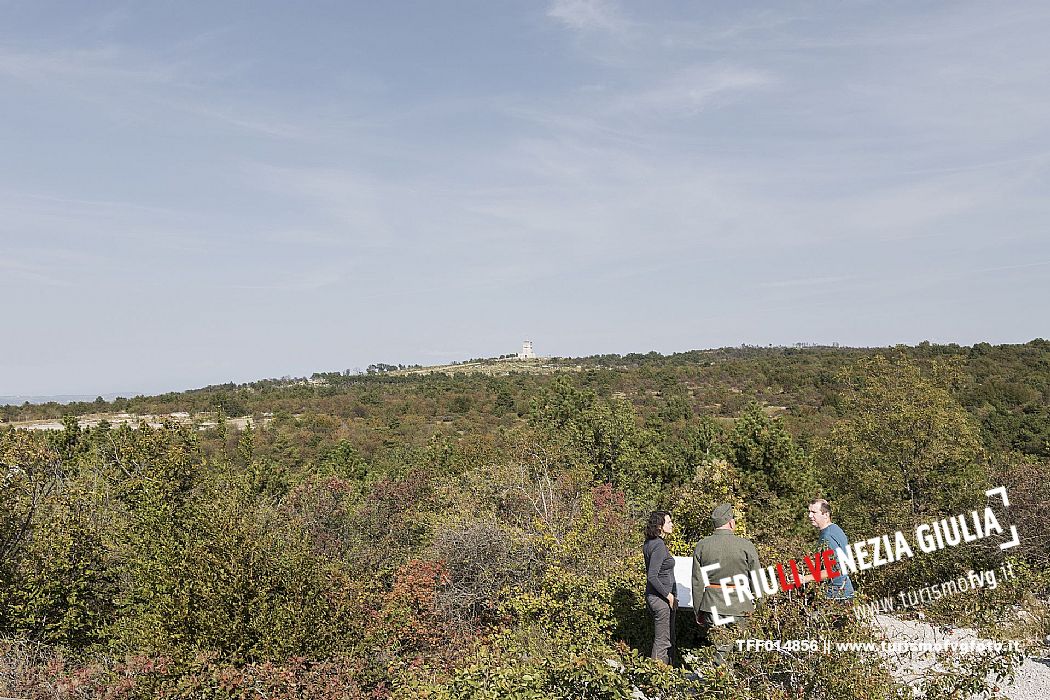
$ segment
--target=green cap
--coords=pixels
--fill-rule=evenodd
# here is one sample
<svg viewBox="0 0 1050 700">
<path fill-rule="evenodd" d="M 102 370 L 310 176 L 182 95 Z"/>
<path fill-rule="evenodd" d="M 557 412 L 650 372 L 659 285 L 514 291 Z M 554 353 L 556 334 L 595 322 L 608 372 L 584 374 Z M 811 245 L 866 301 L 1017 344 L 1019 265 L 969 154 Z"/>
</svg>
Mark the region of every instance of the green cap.
<svg viewBox="0 0 1050 700">
<path fill-rule="evenodd" d="M 724 525 L 735 518 L 732 505 L 728 504 L 723 504 L 714 508 L 712 512 L 711 517 L 714 527 L 717 528 Z"/>
</svg>

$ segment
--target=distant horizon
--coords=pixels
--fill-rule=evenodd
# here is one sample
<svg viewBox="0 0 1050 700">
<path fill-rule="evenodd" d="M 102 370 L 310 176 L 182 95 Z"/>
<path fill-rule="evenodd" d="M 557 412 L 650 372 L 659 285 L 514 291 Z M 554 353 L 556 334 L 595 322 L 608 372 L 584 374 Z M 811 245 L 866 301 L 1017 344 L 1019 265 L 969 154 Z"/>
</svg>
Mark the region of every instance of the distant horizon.
<svg viewBox="0 0 1050 700">
<path fill-rule="evenodd" d="M 245 379 L 228 379 L 179 388 L 164 388 L 129 392 L 111 391 L 96 393 L 65 392 L 52 394 L 41 393 L 29 394 L 0 394 L 0 406 L 8 405 L 41 404 L 53 402 L 63 404 L 94 401 L 101 396 L 107 403 L 119 398 L 130 399 L 139 396 L 155 396 L 167 393 L 180 393 L 229 384 L 244 385 L 262 381 L 298 380 L 307 379 L 313 375 L 334 372 L 357 371 L 363 374 L 369 365 L 381 363 L 397 365 L 431 367 L 464 362 L 480 358 L 495 358 L 510 351 L 488 355 L 472 355 L 462 358 L 428 364 L 417 362 L 378 360 L 369 363 L 363 367 L 315 369 L 302 373 L 261 376 Z M 756 348 L 792 349 L 803 343 L 805 347 L 848 350 L 853 349 L 888 349 L 901 345 L 914 348 L 926 341 L 935 346 L 949 346 L 970 347 L 982 343 L 987 343 L 993 346 L 1012 345 L 1024 345 L 1044 338 L 1039 335 L 1026 340 L 998 342 L 980 340 L 969 343 L 961 343 L 954 341 L 934 341 L 925 339 L 914 343 L 892 343 L 876 345 L 854 345 L 833 341 L 797 341 L 789 343 L 752 343 L 744 342 L 736 344 L 662 351 L 650 349 L 619 352 L 614 351 L 564 355 L 556 354 L 539 354 L 539 358 L 551 358 L 571 360 L 613 354 L 623 356 L 635 354 L 643 355 L 654 351 L 664 356 L 697 351 L 701 352 L 725 349 Z"/>
</svg>

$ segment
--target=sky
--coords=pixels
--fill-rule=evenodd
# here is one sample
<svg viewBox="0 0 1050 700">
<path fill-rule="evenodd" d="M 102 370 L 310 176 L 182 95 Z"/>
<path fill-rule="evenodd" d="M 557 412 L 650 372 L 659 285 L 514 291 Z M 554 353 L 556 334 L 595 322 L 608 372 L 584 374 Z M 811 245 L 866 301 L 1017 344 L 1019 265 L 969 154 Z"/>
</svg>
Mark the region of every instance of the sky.
<svg viewBox="0 0 1050 700">
<path fill-rule="evenodd" d="M 0 394 L 137 394 L 364 367 L 375 362 L 427 365 L 516 352 L 527 337 L 540 355 L 569 356 L 807 342 L 868 346 L 929 342 L 1012 343 L 1050 336 L 1050 5 L 1042 2 L 750 2 L 569 0 L 408 2 L 71 2 L 0 0 L 0 364 Z"/>
</svg>

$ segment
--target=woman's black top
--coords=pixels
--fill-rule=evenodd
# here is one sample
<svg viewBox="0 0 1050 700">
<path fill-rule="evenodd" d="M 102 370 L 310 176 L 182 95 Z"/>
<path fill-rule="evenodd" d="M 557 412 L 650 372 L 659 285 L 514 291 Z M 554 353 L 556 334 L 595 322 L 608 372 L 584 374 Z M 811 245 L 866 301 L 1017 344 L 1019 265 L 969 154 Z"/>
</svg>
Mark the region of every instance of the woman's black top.
<svg viewBox="0 0 1050 700">
<path fill-rule="evenodd" d="M 643 552 L 647 573 L 646 594 L 654 594 L 666 599 L 668 595 L 676 591 L 674 573 L 675 560 L 670 554 L 663 539 L 659 537 L 646 540 L 643 546 Z"/>
</svg>

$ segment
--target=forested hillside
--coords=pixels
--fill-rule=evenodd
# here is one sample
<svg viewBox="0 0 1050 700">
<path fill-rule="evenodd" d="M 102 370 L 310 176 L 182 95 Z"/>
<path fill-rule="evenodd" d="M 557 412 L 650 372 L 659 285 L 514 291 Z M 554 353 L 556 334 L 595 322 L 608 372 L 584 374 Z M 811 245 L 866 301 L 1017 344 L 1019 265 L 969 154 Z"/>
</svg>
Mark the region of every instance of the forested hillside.
<svg viewBox="0 0 1050 700">
<path fill-rule="evenodd" d="M 652 640 L 643 594 L 642 527 L 650 510 L 668 509 L 677 521 L 671 551 L 685 556 L 710 529 L 708 515 L 716 503 L 734 502 L 764 562 L 786 561 L 813 550 L 805 506 L 819 495 L 835 504 L 836 521 L 856 540 L 984 507 L 987 488 L 1007 486 L 1012 506 L 1000 516 L 1019 530 L 1023 545 L 1003 552 L 994 541 L 954 548 L 858 574 L 858 589 L 866 601 L 1009 563 L 1019 574 L 996 588 L 961 594 L 920 607 L 927 618 L 968 623 L 993 634 L 1034 643 L 1050 633 L 1046 609 L 1050 532 L 1044 513 L 1050 490 L 1050 341 L 1036 340 L 1023 345 L 921 346 L 886 349 L 752 348 L 550 360 L 551 372 L 469 372 L 453 374 L 332 373 L 105 402 L 11 406 L 0 409 L 5 423 L 61 417 L 65 430 L 29 431 L 0 425 L 0 695 L 58 698 L 255 697 L 286 698 L 627 698 L 634 689 L 668 699 L 702 691 L 712 697 L 893 697 L 902 690 L 879 655 L 736 653 L 725 667 L 701 666 L 699 679 L 645 658 Z M 748 636 L 760 639 L 875 639 L 871 623 L 861 620 L 830 626 L 819 596 L 790 594 L 761 605 Z M 985 687 L 989 671 L 1007 671 L 1012 657 L 992 654 L 945 660 L 952 673 L 931 676 L 918 688 L 927 698 L 953 697 Z M 76 415 L 190 415 L 160 427 L 101 424 L 82 429 Z M 689 612 L 678 615 L 680 645 L 704 656 Z M 249 415 L 246 430 L 234 429 L 227 419 Z"/>
</svg>

